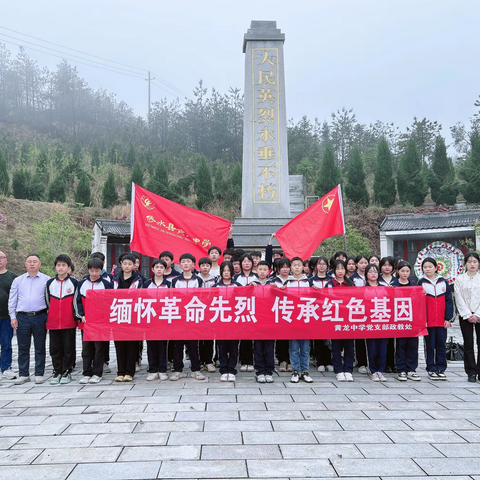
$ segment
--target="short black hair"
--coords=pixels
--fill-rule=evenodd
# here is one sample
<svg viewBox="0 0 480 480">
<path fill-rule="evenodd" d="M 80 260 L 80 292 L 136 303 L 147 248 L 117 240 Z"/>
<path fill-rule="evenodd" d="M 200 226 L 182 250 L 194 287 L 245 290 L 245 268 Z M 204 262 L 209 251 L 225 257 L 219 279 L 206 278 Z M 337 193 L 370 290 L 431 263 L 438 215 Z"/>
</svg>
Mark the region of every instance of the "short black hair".
<svg viewBox="0 0 480 480">
<path fill-rule="evenodd" d="M 252 264 L 252 269 L 253 267 L 253 259 L 250 254 L 246 253 L 244 253 L 240 258 L 240 263 L 242 271 L 243 273 L 243 263 L 244 259 L 248 259 Z"/>
<path fill-rule="evenodd" d="M 223 251 L 223 255 L 229 255 L 233 256 L 234 254 L 235 253 L 233 248 L 228 248 Z"/>
<path fill-rule="evenodd" d="M 72 263 L 71 259 L 68 255 L 64 254 L 61 254 L 57 256 L 54 261 L 54 266 L 56 266 L 58 262 L 59 263 L 66 263 L 67 265 L 67 266 L 71 267 Z"/>
<path fill-rule="evenodd" d="M 179 260 L 180 262 L 184 259 L 190 259 L 194 264 L 196 261 L 196 260 L 195 256 L 190 253 L 184 253 L 180 256 Z"/>
<path fill-rule="evenodd" d="M 74 266 L 73 261 L 70 265 L 70 270 L 71 268 L 72 273 L 75 272 L 75 264 Z"/>
<path fill-rule="evenodd" d="M 258 264 L 257 265 L 257 269 L 260 266 L 267 266 L 270 270 L 270 266 L 268 262 L 263 260 L 261 262 L 260 260 Z"/>
<path fill-rule="evenodd" d="M 289 268 L 291 267 L 291 263 L 289 259 L 287 258 L 279 258 L 281 259 L 277 259 L 276 267 L 279 271 L 283 266 L 288 266 Z"/>
<path fill-rule="evenodd" d="M 412 268 L 410 263 L 408 261 L 402 260 L 403 261 L 399 261 L 397 265 L 397 270 L 400 270 L 401 268 L 408 267 L 410 270 L 410 272 Z"/>
<path fill-rule="evenodd" d="M 88 270 L 93 269 L 103 269 L 104 262 L 98 258 L 93 258 L 89 260 L 87 266 Z"/>
<path fill-rule="evenodd" d="M 40 261 L 40 258 L 38 254 L 34 253 L 31 253 L 26 256 L 26 260 L 30 257 L 32 256 L 37 257 Z"/>
<path fill-rule="evenodd" d="M 230 274 L 233 280 L 233 276 L 235 275 L 234 268 L 232 262 L 228 261 L 225 261 L 221 263 L 220 268 L 220 277 L 223 278 L 222 273 L 223 275 L 223 271 L 227 268 L 230 270 Z"/>
<path fill-rule="evenodd" d="M 464 261 L 465 265 L 471 257 L 475 258 L 476 260 L 480 262 L 480 258 L 478 254 L 479 253 L 473 252 L 468 252 L 465 254 Z"/>
<path fill-rule="evenodd" d="M 132 262 L 133 263 L 135 263 L 136 259 L 136 258 L 133 254 L 129 253 L 126 253 L 122 258 L 121 263 L 126 260 L 128 260 Z"/>
<path fill-rule="evenodd" d="M 240 248 L 238 248 L 234 250 L 236 255 L 241 256 L 245 254 L 245 250 Z"/>
<path fill-rule="evenodd" d="M 281 256 L 282 258 L 284 255 L 284 254 L 282 250 L 275 250 L 274 252 L 273 250 L 273 255 L 277 254 Z"/>
<path fill-rule="evenodd" d="M 209 254 L 214 250 L 218 251 L 219 255 L 223 254 L 222 253 L 221 249 L 219 247 L 215 246 L 211 246 L 208 250 L 208 254 Z"/>
<path fill-rule="evenodd" d="M 374 269 L 378 272 L 377 273 L 379 277 L 381 273 L 379 266 L 378 266 L 375 264 L 368 264 L 365 270 L 365 278 L 368 283 L 368 279 L 367 276 L 370 270 Z"/>
<path fill-rule="evenodd" d="M 395 260 L 393 256 L 386 256 L 381 259 L 379 264 L 380 270 L 387 262 L 394 270 L 395 266 Z"/>
<path fill-rule="evenodd" d="M 161 259 L 163 257 L 169 257 L 173 263 L 174 258 L 174 254 L 169 251 L 164 251 L 159 254 L 159 259 Z"/>
<path fill-rule="evenodd" d="M 164 268 L 167 268 L 167 265 L 165 261 L 161 259 L 154 259 L 152 263 L 152 269 L 158 264 L 160 264 L 164 266 Z"/>
<path fill-rule="evenodd" d="M 201 257 L 198 263 L 199 268 L 202 264 L 210 264 L 208 265 L 212 266 L 212 260 L 207 257 Z"/>
<path fill-rule="evenodd" d="M 258 257 L 260 257 L 261 259 L 262 253 L 259 251 L 254 251 L 250 252 L 250 254 L 253 258 L 253 256 Z"/>
<path fill-rule="evenodd" d="M 241 257 L 240 256 L 235 254 L 230 261 L 233 263 L 234 262 L 240 262 Z"/>
<path fill-rule="evenodd" d="M 335 260 L 339 258 L 341 256 L 345 257 L 346 259 L 347 257 L 347 253 L 343 251 L 338 251 L 336 252 L 335 252 L 333 256 Z"/>
<path fill-rule="evenodd" d="M 290 260 L 291 263 L 293 263 L 293 261 L 300 261 L 302 264 L 303 266 L 303 261 L 300 257 L 296 256 L 297 257 L 294 257 L 291 259 Z"/>
<path fill-rule="evenodd" d="M 101 252 L 96 251 L 98 252 L 94 252 L 90 255 L 90 259 L 97 258 L 98 258 L 104 262 L 105 262 L 105 255 Z"/>
<path fill-rule="evenodd" d="M 423 268 L 424 264 L 428 262 L 433 264 L 436 269 L 437 267 L 437 261 L 432 257 L 426 257 L 422 262 L 421 267 L 423 272 Z"/>
</svg>

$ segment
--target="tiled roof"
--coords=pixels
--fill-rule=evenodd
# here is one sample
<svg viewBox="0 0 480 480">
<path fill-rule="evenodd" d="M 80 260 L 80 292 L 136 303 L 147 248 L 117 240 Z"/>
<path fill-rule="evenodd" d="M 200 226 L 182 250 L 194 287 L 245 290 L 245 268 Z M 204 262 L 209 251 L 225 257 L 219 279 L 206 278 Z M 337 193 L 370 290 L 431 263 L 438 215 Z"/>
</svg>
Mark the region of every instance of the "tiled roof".
<svg viewBox="0 0 480 480">
<path fill-rule="evenodd" d="M 101 219 L 97 219 L 96 222 L 99 226 L 101 230 L 103 235 L 107 235 L 125 237 L 130 237 L 130 221 L 124 221 Z"/>
<path fill-rule="evenodd" d="M 472 209 L 470 210 L 462 210 L 447 212 L 436 212 L 420 214 L 413 214 L 415 213 L 406 214 L 388 215 L 384 220 L 380 226 L 380 231 L 424 230 L 429 229 L 450 228 L 454 228 L 472 226 L 480 220 L 480 209 Z"/>
</svg>

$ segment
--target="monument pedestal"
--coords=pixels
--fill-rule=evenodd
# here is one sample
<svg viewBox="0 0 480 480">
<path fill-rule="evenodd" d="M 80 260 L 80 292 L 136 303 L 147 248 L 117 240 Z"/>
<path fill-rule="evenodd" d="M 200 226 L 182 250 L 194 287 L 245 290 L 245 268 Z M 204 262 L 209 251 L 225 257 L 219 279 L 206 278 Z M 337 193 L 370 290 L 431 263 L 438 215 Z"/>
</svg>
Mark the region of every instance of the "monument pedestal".
<svg viewBox="0 0 480 480">
<path fill-rule="evenodd" d="M 272 234 L 292 219 L 288 218 L 268 218 L 264 219 L 254 218 L 236 217 L 233 226 L 233 235 L 235 243 L 235 247 L 242 248 L 248 250 L 263 250 L 268 243 Z M 274 239 L 273 246 L 280 247 L 276 239 Z"/>
</svg>

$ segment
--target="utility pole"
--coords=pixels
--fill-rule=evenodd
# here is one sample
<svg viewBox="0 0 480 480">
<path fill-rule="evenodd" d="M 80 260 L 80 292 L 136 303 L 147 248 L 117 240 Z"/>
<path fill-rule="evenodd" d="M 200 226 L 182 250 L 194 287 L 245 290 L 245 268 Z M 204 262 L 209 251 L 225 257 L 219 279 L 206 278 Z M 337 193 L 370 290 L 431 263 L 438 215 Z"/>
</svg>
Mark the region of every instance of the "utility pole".
<svg viewBox="0 0 480 480">
<path fill-rule="evenodd" d="M 152 82 L 155 78 L 156 77 L 151 77 L 151 73 L 152 72 L 148 71 L 148 79 L 144 79 L 147 81 L 148 81 L 148 122 L 150 125 L 151 106 L 151 80 Z"/>
</svg>

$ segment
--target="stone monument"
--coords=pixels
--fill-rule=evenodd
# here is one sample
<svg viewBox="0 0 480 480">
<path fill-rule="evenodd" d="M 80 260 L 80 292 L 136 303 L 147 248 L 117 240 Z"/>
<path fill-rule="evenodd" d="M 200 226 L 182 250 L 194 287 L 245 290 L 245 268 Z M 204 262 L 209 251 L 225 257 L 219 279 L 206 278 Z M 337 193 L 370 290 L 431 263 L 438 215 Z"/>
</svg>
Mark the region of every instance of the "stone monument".
<svg viewBox="0 0 480 480">
<path fill-rule="evenodd" d="M 287 131 L 283 45 L 286 37 L 276 26 L 276 21 L 252 21 L 250 27 L 244 37 L 243 48 L 245 55 L 244 123 L 243 140 L 243 166 L 241 218 L 235 218 L 234 231 L 236 245 L 244 247 L 265 247 L 270 235 L 291 219 L 290 183 L 288 165 Z M 294 177 L 295 189 L 298 190 L 298 176 Z"/>
</svg>

